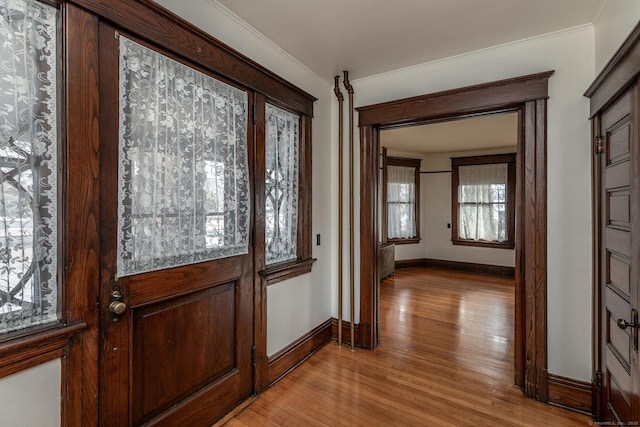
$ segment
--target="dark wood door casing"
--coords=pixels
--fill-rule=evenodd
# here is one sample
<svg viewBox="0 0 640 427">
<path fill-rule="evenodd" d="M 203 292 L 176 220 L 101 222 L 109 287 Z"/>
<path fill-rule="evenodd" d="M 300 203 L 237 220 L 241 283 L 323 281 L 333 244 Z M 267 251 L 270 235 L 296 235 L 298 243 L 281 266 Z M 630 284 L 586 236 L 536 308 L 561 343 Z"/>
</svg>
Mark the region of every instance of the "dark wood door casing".
<svg viewBox="0 0 640 427">
<path fill-rule="evenodd" d="M 378 343 L 378 325 L 379 287 L 377 245 L 379 239 L 377 226 L 379 130 L 388 127 L 413 125 L 508 111 L 519 111 L 519 132 L 517 164 L 516 227 L 516 308 L 514 357 L 515 383 L 522 387 L 527 396 L 543 401 L 548 401 L 547 360 L 547 267 L 546 246 L 547 242 L 546 159 L 546 104 L 548 96 L 548 80 L 554 72 L 550 71 L 516 78 L 358 108 L 360 133 L 360 222 L 361 226 L 360 253 L 361 258 L 360 277 L 360 346 L 373 349 Z"/>
</svg>

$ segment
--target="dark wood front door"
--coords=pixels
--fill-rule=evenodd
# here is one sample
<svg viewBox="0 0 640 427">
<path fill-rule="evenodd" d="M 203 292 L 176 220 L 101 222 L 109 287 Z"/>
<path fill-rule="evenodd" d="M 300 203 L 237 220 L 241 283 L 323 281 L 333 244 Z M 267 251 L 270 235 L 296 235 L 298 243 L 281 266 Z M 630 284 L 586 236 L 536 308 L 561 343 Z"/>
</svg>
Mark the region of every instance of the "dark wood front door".
<svg viewBox="0 0 640 427">
<path fill-rule="evenodd" d="M 599 373 L 602 383 L 599 403 L 602 419 L 625 423 L 638 420 L 640 415 L 638 390 L 640 378 L 638 359 L 638 271 L 640 260 L 637 255 L 640 242 L 640 224 L 638 220 L 640 201 L 640 181 L 638 177 L 640 154 L 638 139 L 638 85 L 634 84 L 596 118 L 598 160 L 596 173 L 600 188 L 597 193 L 599 239 L 599 275 L 598 279 L 599 321 Z"/>
<path fill-rule="evenodd" d="M 250 245 L 246 254 L 117 278 L 116 265 L 118 214 L 118 93 L 119 87 L 118 42 L 114 28 L 101 24 L 100 35 L 100 130 L 101 233 L 100 348 L 100 425 L 106 426 L 156 425 L 169 426 L 208 426 L 252 394 L 253 292 L 253 250 Z M 252 144 L 250 126 L 247 141 Z M 249 153 L 249 166 L 253 160 Z"/>
</svg>

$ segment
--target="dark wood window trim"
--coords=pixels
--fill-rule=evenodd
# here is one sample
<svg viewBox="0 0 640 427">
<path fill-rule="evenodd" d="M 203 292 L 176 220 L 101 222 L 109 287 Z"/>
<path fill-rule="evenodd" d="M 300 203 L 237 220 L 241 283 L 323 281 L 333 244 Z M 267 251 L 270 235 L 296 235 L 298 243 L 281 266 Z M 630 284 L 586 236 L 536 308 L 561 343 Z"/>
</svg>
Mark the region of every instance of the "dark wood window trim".
<svg viewBox="0 0 640 427">
<path fill-rule="evenodd" d="M 257 97 L 256 102 L 257 106 L 256 111 L 262 111 L 261 121 L 257 120 L 258 127 L 265 126 L 264 119 L 264 112 L 266 103 L 300 114 L 298 161 L 299 165 L 298 178 L 298 206 L 297 229 L 297 259 L 269 265 L 264 262 L 256 267 L 260 269 L 259 273 L 266 281 L 267 286 L 311 272 L 313 263 L 317 260 L 312 255 L 311 197 L 312 173 L 311 152 L 312 148 L 311 141 L 311 128 L 312 118 L 300 111 L 296 111 L 283 103 Z M 264 218 L 264 153 L 262 160 L 258 154 L 258 162 L 263 163 L 256 171 L 257 179 L 256 186 L 256 202 L 259 206 L 259 217 Z M 266 128 L 259 131 L 263 139 L 258 142 L 258 152 L 263 154 L 266 141 Z M 264 241 L 264 230 L 261 226 L 256 235 L 256 239 Z"/>
<path fill-rule="evenodd" d="M 70 339 L 79 334 L 87 327 L 86 323 L 76 323 L 72 325 L 65 325 L 57 323 L 27 329 L 21 334 L 11 334 L 6 341 L 0 343 L 0 378 L 4 377 L 55 359 L 63 357 L 67 354 L 67 346 Z"/>
<path fill-rule="evenodd" d="M 408 238 L 392 238 L 387 235 L 387 242 L 397 244 L 415 244 L 420 242 L 420 173 L 421 159 L 395 157 L 387 156 L 386 166 L 396 166 L 414 168 L 415 170 L 415 185 L 414 189 L 415 193 L 415 198 L 414 213 L 416 220 L 416 235 Z M 388 192 L 388 183 L 383 187 L 383 191 Z M 388 196 L 383 199 L 388 201 Z M 388 175 L 386 172 L 385 177 Z M 387 229 L 387 234 L 388 232 L 388 226 Z"/>
<path fill-rule="evenodd" d="M 515 209 L 516 187 L 516 153 L 511 154 L 493 155 L 480 156 L 451 158 L 452 165 L 451 194 L 452 207 L 451 211 L 452 219 L 452 244 L 457 245 L 483 247 L 501 249 L 514 249 L 515 245 Z M 507 225 L 507 240 L 503 242 L 463 239 L 459 238 L 459 203 L 458 198 L 459 176 L 459 166 L 495 164 L 501 163 L 507 163 L 508 167 L 506 205 Z"/>
</svg>

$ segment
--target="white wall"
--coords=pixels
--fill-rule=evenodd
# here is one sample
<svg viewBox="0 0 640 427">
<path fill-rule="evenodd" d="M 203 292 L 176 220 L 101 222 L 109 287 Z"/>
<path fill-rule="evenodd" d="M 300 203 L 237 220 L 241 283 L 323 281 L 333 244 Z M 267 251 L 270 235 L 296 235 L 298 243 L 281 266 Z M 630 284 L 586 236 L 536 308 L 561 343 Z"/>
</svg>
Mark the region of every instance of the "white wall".
<svg viewBox="0 0 640 427">
<path fill-rule="evenodd" d="M 61 364 L 59 359 L 54 360 L 4 378 L 0 381 L 0 425 L 16 427 L 49 427 L 60 426 L 61 408 L 60 396 L 61 392 Z"/>
<path fill-rule="evenodd" d="M 588 119 L 588 101 L 582 95 L 594 77 L 594 30 L 591 25 L 500 46 L 354 81 L 356 107 L 550 70 L 556 70 L 549 82 L 548 121 L 548 348 L 548 366 L 551 373 L 589 382 L 591 375 L 591 264 L 590 131 Z"/>
<path fill-rule="evenodd" d="M 640 1 L 636 0 L 607 0 L 595 23 L 595 69 L 597 74 L 603 68 L 633 29 L 640 18 Z"/>
<path fill-rule="evenodd" d="M 335 194 L 336 194 L 335 166 L 332 159 L 337 157 L 332 131 L 333 96 L 332 85 L 307 69 L 243 21 L 218 4 L 204 0 L 182 1 L 160 0 L 159 3 L 285 79 L 318 98 L 314 105 L 314 114 L 312 139 L 313 147 L 312 217 L 313 255 L 317 260 L 311 273 L 269 286 L 267 293 L 267 354 L 273 354 L 331 317 L 337 260 L 335 256 L 336 234 Z M 315 234 L 321 234 L 321 246 L 315 246 Z"/>
</svg>

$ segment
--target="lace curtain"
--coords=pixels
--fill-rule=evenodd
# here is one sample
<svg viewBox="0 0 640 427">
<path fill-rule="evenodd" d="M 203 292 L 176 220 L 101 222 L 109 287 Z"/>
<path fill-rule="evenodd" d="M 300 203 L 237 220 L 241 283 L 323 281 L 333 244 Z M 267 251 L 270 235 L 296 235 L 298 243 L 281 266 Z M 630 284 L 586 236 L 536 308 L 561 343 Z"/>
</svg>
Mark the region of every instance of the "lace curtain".
<svg viewBox="0 0 640 427">
<path fill-rule="evenodd" d="M 506 223 L 506 194 L 508 167 L 507 163 L 463 166 L 458 167 L 459 185 L 459 237 L 463 239 L 480 240 L 502 242 L 507 240 Z"/>
<path fill-rule="evenodd" d="M 388 238 L 409 238 L 416 237 L 417 233 L 415 211 L 416 196 L 415 191 L 415 173 L 416 169 L 412 167 L 396 166 L 387 166 L 387 176 Z"/>
<path fill-rule="evenodd" d="M 266 104 L 266 168 L 265 185 L 266 189 L 265 200 L 265 248 L 267 265 L 290 260 L 297 258 L 298 182 L 298 162 L 299 116 L 269 104 Z"/>
<path fill-rule="evenodd" d="M 250 193 L 247 149 L 247 94 L 121 36 L 120 41 L 120 100 L 118 221 L 117 274 L 123 276 L 248 253 L 248 243 L 250 212 Z"/>
<path fill-rule="evenodd" d="M 57 144 L 58 140 L 57 129 L 56 63 L 57 55 L 57 9 L 38 2 L 26 0 L 4 0 L 0 4 L 0 250 L 0 333 L 57 320 Z"/>
</svg>

